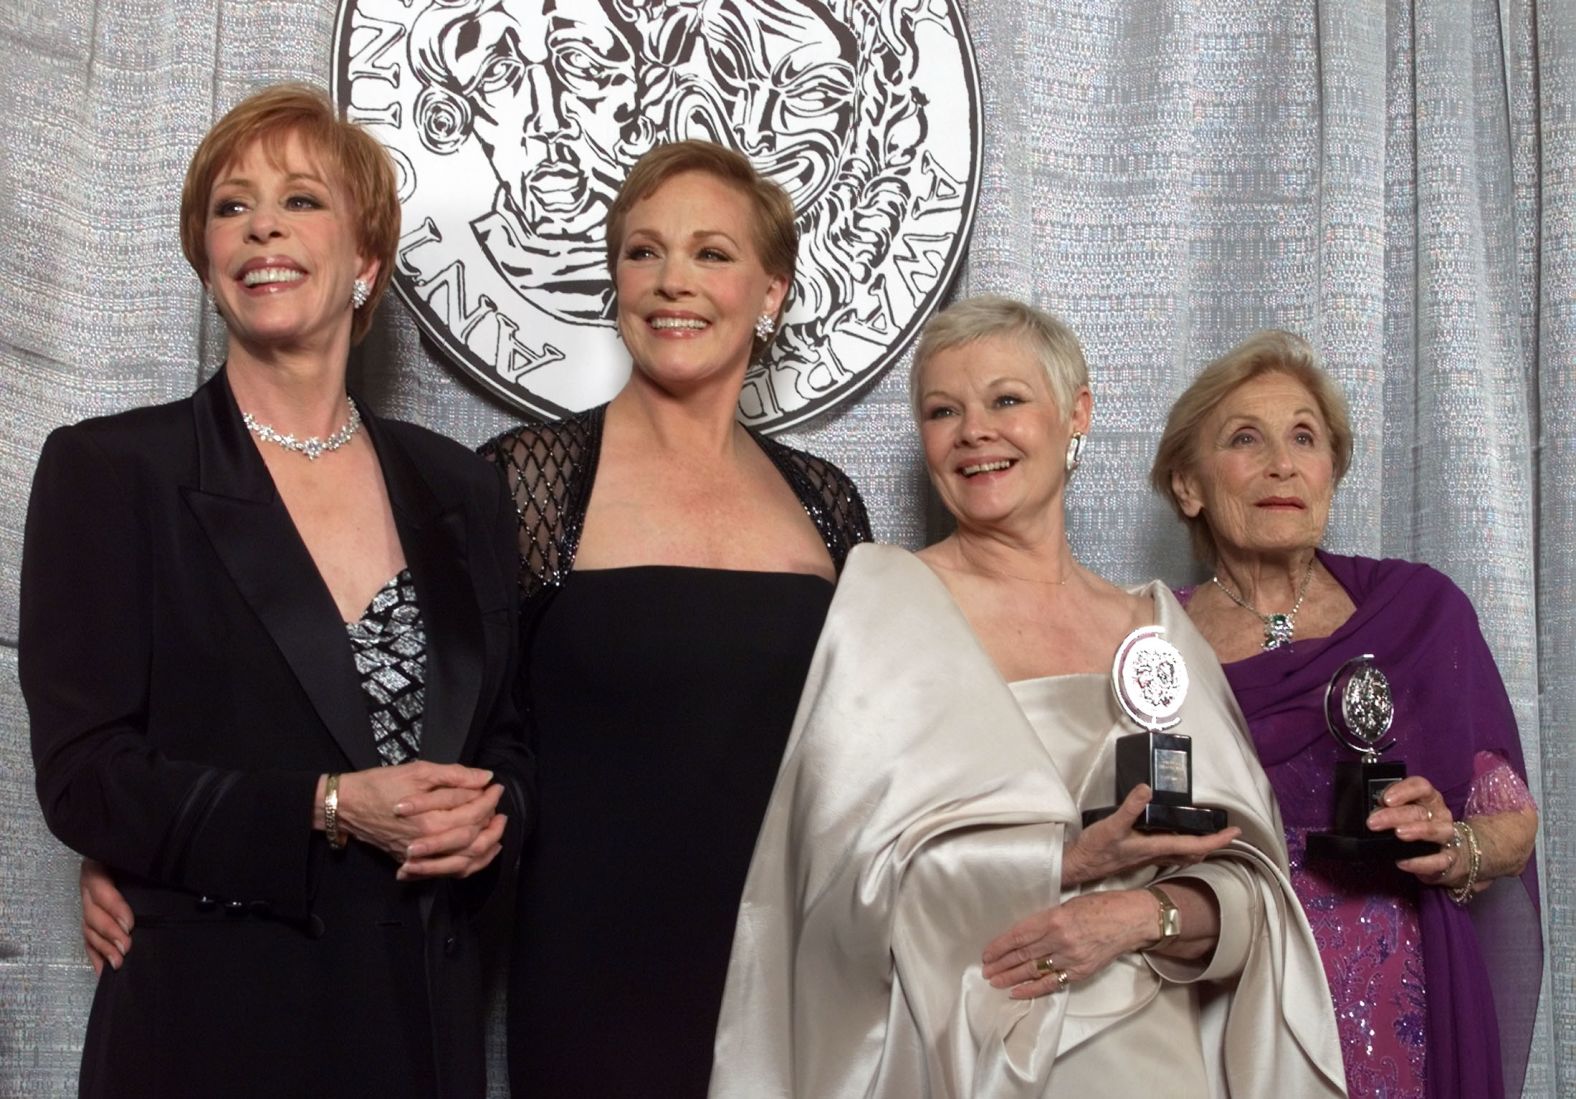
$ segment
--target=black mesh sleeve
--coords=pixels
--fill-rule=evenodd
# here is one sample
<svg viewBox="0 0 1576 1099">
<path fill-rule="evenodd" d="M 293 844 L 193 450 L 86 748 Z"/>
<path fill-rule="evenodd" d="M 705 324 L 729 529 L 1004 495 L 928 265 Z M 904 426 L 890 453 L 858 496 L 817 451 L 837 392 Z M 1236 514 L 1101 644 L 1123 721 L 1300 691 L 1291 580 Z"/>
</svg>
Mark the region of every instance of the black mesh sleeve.
<svg viewBox="0 0 1576 1099">
<path fill-rule="evenodd" d="M 822 537 L 836 568 L 840 572 L 850 551 L 855 545 L 873 540 L 866 509 L 856 485 L 839 467 L 824 459 L 759 436 L 763 447 L 790 483 Z"/>
<path fill-rule="evenodd" d="M 594 476 L 603 411 L 600 407 L 558 422 L 514 428 L 483 444 L 477 451 L 500 468 L 506 479 L 519 524 L 519 583 L 523 599 L 529 601 L 548 587 L 557 587 L 572 568 L 584 521 L 587 491 Z"/>
</svg>

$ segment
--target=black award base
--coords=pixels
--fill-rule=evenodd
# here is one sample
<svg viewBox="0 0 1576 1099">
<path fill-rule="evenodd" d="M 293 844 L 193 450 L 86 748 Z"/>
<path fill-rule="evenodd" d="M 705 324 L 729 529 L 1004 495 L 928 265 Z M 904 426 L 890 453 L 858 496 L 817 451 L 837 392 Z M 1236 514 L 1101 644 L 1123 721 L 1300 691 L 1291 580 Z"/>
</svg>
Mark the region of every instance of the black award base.
<svg viewBox="0 0 1576 1099">
<path fill-rule="evenodd" d="M 1119 805 L 1139 783 L 1148 784 L 1153 792 L 1152 799 L 1134 823 L 1134 829 L 1141 832 L 1201 835 L 1219 831 L 1227 826 L 1227 812 L 1222 809 L 1191 806 L 1191 739 L 1183 734 L 1159 731 L 1130 734 L 1118 738 L 1115 749 L 1116 797 Z M 1116 805 L 1084 811 L 1081 817 L 1086 828 L 1114 812 Z"/>
<path fill-rule="evenodd" d="M 1334 783 L 1335 799 L 1335 829 L 1330 832 L 1308 833 L 1307 854 L 1311 858 L 1345 861 L 1397 861 L 1436 853 L 1442 848 L 1433 842 L 1400 840 L 1393 832 L 1373 832 L 1367 826 L 1366 821 L 1371 812 L 1380 806 L 1380 799 L 1385 789 L 1407 776 L 1405 763 L 1398 760 L 1373 762 L 1348 761 L 1337 764 Z"/>
<path fill-rule="evenodd" d="M 1343 861 L 1386 861 L 1391 862 L 1434 854 L 1441 850 L 1439 845 L 1425 841 L 1403 841 L 1392 832 L 1386 833 L 1369 832 L 1361 836 L 1352 836 L 1334 832 L 1322 833 L 1309 833 L 1307 837 L 1307 853 L 1310 858 Z"/>
<path fill-rule="evenodd" d="M 1199 835 L 1211 834 L 1225 828 L 1227 824 L 1226 810 L 1215 808 L 1162 804 L 1150 802 L 1134 823 L 1135 831 Z M 1085 828 L 1114 813 L 1116 805 L 1083 811 L 1082 822 Z"/>
</svg>

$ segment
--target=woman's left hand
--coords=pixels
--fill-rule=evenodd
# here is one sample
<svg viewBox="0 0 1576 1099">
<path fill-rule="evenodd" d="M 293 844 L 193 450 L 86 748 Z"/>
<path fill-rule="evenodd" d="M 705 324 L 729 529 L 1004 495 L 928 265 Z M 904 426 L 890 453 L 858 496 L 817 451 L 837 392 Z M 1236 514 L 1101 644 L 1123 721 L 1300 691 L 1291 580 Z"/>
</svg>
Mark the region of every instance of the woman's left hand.
<svg viewBox="0 0 1576 1099">
<path fill-rule="evenodd" d="M 1466 868 L 1452 844 L 1455 837 L 1452 814 L 1441 795 L 1424 776 L 1413 775 L 1388 787 L 1381 796 L 1385 807 L 1373 811 L 1366 821 L 1370 830 L 1377 832 L 1393 830 L 1398 838 L 1407 841 L 1425 841 L 1441 845 L 1441 852 L 1398 861 L 1396 866 L 1428 885 L 1456 885 L 1465 877 Z"/>
<path fill-rule="evenodd" d="M 79 885 L 82 909 L 82 932 L 87 954 L 96 976 L 101 975 L 104 964 L 119 970 L 131 945 L 131 935 L 134 925 L 134 915 L 129 905 L 117 888 L 107 867 L 93 859 L 83 858 L 79 872 Z"/>
<path fill-rule="evenodd" d="M 983 973 L 994 987 L 1010 989 L 1011 998 L 1025 999 L 1053 993 L 1071 984 L 1089 978 L 1121 954 L 1139 949 L 1155 940 L 1156 900 L 1144 890 L 1119 890 L 1081 895 L 1020 921 L 984 948 Z M 1041 972 L 1036 962 L 1045 958 L 1050 972 Z M 1057 974 L 1066 974 L 1065 982 Z"/>
<path fill-rule="evenodd" d="M 1133 827 L 1144 808 L 1153 798 L 1153 790 L 1142 782 L 1133 788 L 1114 812 L 1086 828 L 1063 849 L 1062 884 L 1064 888 L 1080 885 L 1144 866 L 1155 865 L 1178 867 L 1194 865 L 1227 846 L 1241 834 L 1241 828 L 1229 826 L 1216 833 L 1200 836 L 1139 832 Z"/>
<path fill-rule="evenodd" d="M 507 819 L 506 814 L 494 812 L 485 825 L 479 828 L 464 825 L 418 840 L 409 847 L 407 859 L 396 873 L 397 880 L 404 881 L 419 879 L 448 877 L 467 878 L 486 868 L 501 851 Z M 501 792 L 501 787 L 490 788 Z"/>
</svg>

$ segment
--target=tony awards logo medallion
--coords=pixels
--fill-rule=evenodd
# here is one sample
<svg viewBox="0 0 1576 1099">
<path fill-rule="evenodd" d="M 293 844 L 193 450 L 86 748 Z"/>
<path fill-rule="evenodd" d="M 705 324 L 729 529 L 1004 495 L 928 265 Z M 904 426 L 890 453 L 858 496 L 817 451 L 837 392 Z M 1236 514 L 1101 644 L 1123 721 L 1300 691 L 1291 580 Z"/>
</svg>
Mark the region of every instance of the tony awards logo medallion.
<svg viewBox="0 0 1576 1099">
<path fill-rule="evenodd" d="M 1381 756 L 1395 746 L 1395 740 L 1386 738 L 1393 723 L 1395 710 L 1388 679 L 1374 662 L 1373 654 L 1362 654 L 1344 662 L 1330 679 L 1325 692 L 1324 707 L 1328 732 L 1338 743 L 1356 753 L 1359 759 L 1337 762 L 1334 783 L 1334 831 L 1308 834 L 1306 847 L 1311 857 L 1351 860 L 1398 860 L 1436 853 L 1439 845 L 1424 841 L 1402 841 L 1392 831 L 1376 833 L 1368 829 L 1366 819 L 1379 805 L 1384 790 L 1407 776 L 1406 764 L 1401 760 L 1381 761 Z"/>
<path fill-rule="evenodd" d="M 943 296 L 962 260 L 977 201 L 981 158 L 980 91 L 959 0 L 341 0 L 335 32 L 333 98 L 388 148 L 396 167 L 403 219 L 393 284 L 427 335 L 457 364 L 488 388 L 530 413 L 553 418 L 607 401 L 626 380 L 630 361 L 618 338 L 603 230 L 608 210 L 631 165 L 658 144 L 693 137 L 739 150 L 793 198 L 800 237 L 798 265 L 783 323 L 762 360 L 751 365 L 740 400 L 740 419 L 767 432 L 794 426 L 859 394 L 898 358 Z"/>
<path fill-rule="evenodd" d="M 1157 625 L 1138 628 L 1125 638 L 1115 654 L 1111 675 L 1113 694 L 1126 717 L 1143 731 L 1118 737 L 1115 748 L 1115 799 L 1119 805 L 1138 783 L 1149 784 L 1154 796 L 1133 826 L 1139 831 L 1203 834 L 1219 831 L 1227 825 L 1224 809 L 1192 806 L 1191 736 L 1169 731 L 1181 723 L 1180 713 L 1190 684 L 1182 655 L 1164 636 L 1164 628 Z M 1116 805 L 1084 811 L 1082 819 L 1085 827 L 1111 814 Z"/>
</svg>

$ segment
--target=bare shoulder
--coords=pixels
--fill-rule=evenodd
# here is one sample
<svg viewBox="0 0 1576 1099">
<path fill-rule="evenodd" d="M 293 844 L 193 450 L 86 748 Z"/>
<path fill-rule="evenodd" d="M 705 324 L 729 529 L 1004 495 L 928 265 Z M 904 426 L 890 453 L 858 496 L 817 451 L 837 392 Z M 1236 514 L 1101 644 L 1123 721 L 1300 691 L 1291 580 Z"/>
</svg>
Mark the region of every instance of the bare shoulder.
<svg viewBox="0 0 1576 1099">
<path fill-rule="evenodd" d="M 1158 612 L 1147 586 L 1136 591 L 1130 591 L 1092 572 L 1085 570 L 1085 606 L 1091 622 L 1121 636 L 1141 627 L 1158 622 Z"/>
<path fill-rule="evenodd" d="M 931 570 L 961 605 L 968 598 L 972 573 L 964 567 L 953 540 L 949 537 L 914 552 L 914 556 Z"/>
<path fill-rule="evenodd" d="M 558 421 L 522 424 L 493 437 L 477 447 L 477 454 L 510 472 L 511 479 L 529 483 L 544 479 L 552 480 L 593 460 L 601 429 L 603 407 L 598 407 Z"/>
</svg>

